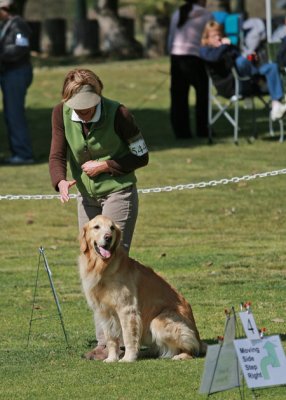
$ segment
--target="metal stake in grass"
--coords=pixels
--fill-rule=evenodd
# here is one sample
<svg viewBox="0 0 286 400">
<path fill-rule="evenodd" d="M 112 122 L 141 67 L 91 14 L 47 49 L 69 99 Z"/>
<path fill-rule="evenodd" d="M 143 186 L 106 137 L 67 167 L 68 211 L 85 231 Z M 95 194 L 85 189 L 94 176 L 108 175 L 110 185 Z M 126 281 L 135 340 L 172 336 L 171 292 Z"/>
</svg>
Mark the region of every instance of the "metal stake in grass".
<svg viewBox="0 0 286 400">
<path fill-rule="evenodd" d="M 29 346 L 30 336 L 31 336 L 32 322 L 33 321 L 40 318 L 33 318 L 34 311 L 35 307 L 35 302 L 38 284 L 39 272 L 40 262 L 42 257 L 44 263 L 44 267 L 47 273 L 49 280 L 50 285 L 56 305 L 61 324 L 65 339 L 68 348 L 69 346 L 67 335 L 65 328 L 61 309 L 57 294 L 55 288 L 52 278 L 52 273 L 48 264 L 48 262 L 44 252 L 44 248 L 40 246 L 39 251 L 39 260 L 38 265 L 35 285 L 34 292 L 32 308 L 29 326 L 29 331 L 28 335 L 27 346 Z"/>
</svg>

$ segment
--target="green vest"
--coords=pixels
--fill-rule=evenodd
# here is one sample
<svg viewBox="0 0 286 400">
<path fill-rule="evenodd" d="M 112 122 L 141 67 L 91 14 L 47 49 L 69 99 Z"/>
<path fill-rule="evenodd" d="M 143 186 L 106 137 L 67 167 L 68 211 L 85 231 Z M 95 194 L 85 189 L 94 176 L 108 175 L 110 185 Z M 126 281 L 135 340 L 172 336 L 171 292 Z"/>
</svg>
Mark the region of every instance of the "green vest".
<svg viewBox="0 0 286 400">
<path fill-rule="evenodd" d="M 129 187 L 136 182 L 135 172 L 132 172 L 117 176 L 113 176 L 108 173 L 102 173 L 94 177 L 89 177 L 81 170 L 81 165 L 89 160 L 93 160 L 102 161 L 114 159 L 120 159 L 130 152 L 127 143 L 123 142 L 114 129 L 115 115 L 120 103 L 102 97 L 102 107 L 99 122 L 93 123 L 87 136 L 83 135 L 82 124 L 71 120 L 73 110 L 65 105 L 63 107 L 63 119 L 66 139 L 68 143 L 68 155 L 72 176 L 77 181 L 76 185 L 80 193 L 92 197 L 99 197 Z"/>
</svg>

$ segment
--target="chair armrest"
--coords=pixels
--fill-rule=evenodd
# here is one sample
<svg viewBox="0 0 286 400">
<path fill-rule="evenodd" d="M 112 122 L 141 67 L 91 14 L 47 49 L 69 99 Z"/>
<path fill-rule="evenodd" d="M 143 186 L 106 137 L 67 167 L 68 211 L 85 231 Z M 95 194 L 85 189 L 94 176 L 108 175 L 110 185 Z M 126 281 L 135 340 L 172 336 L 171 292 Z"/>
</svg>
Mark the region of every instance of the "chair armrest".
<svg viewBox="0 0 286 400">
<path fill-rule="evenodd" d="M 253 77 L 249 76 L 241 77 L 238 73 L 235 67 L 233 67 L 231 68 L 232 72 L 232 73 L 235 79 L 238 79 L 240 81 L 247 81 L 252 80 Z"/>
</svg>

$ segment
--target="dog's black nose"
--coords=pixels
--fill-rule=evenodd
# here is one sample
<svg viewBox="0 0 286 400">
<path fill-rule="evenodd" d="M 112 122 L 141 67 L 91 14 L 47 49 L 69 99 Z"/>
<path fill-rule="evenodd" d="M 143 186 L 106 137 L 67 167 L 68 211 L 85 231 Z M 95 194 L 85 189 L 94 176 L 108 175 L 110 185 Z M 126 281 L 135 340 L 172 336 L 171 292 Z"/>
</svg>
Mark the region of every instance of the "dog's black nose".
<svg viewBox="0 0 286 400">
<path fill-rule="evenodd" d="M 104 237 L 105 241 L 108 243 L 110 243 L 112 239 L 112 235 L 108 234 L 107 233 Z"/>
</svg>

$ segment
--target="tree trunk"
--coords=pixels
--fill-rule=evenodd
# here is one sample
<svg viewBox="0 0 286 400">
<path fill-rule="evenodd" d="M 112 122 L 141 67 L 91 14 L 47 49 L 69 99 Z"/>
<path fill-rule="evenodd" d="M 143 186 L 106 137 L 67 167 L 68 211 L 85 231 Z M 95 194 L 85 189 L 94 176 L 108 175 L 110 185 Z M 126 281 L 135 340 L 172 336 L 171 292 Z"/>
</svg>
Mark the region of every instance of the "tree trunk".
<svg viewBox="0 0 286 400">
<path fill-rule="evenodd" d="M 73 38 L 72 51 L 73 55 L 78 56 L 87 56 L 94 55 L 98 54 L 99 50 L 99 33 L 98 22 L 95 20 L 89 20 L 87 17 L 87 7 L 86 0 L 76 0 L 75 17 L 73 27 Z"/>
<path fill-rule="evenodd" d="M 105 54 L 122 58 L 135 58 L 142 57 L 143 53 L 143 46 L 130 34 L 130 30 L 124 22 L 124 19 L 121 19 L 118 14 L 118 0 L 98 0 L 96 9 L 98 22 L 99 22 L 101 38 L 101 49 Z"/>
<path fill-rule="evenodd" d="M 211 11 L 223 11 L 230 12 L 230 1 L 228 0 L 208 0 L 207 4 L 207 8 Z"/>
<path fill-rule="evenodd" d="M 207 8 L 211 11 L 225 11 L 231 13 L 241 13 L 245 12 L 245 6 L 246 0 L 208 0 L 207 4 Z"/>
<path fill-rule="evenodd" d="M 17 14 L 22 16 L 24 15 L 24 11 L 27 0 L 15 0 L 15 4 L 17 12 Z"/>
<path fill-rule="evenodd" d="M 86 19 L 87 17 L 87 11 L 86 0 L 76 0 L 75 6 L 76 4 L 75 11 L 76 19 Z"/>
<path fill-rule="evenodd" d="M 162 56 L 167 54 L 167 42 L 169 23 L 169 18 L 162 16 L 162 17 L 154 15 L 145 15 L 143 21 L 143 25 L 145 40 L 145 56 L 149 58 L 154 58 Z"/>
<path fill-rule="evenodd" d="M 66 55 L 66 20 L 61 18 L 51 18 L 45 20 L 43 26 L 46 33 L 46 42 L 44 46 L 44 51 L 50 55 L 57 56 L 62 56 Z"/>
<path fill-rule="evenodd" d="M 246 9 L 245 11 L 245 0 L 237 0 L 233 2 L 232 8 L 232 12 L 237 13 L 245 13 Z"/>
<path fill-rule="evenodd" d="M 79 19 L 75 19 L 73 27 L 74 37 L 73 36 L 74 41 L 72 47 L 72 51 L 73 55 L 78 56 L 94 56 L 99 54 L 99 29 L 97 20 Z"/>
</svg>

